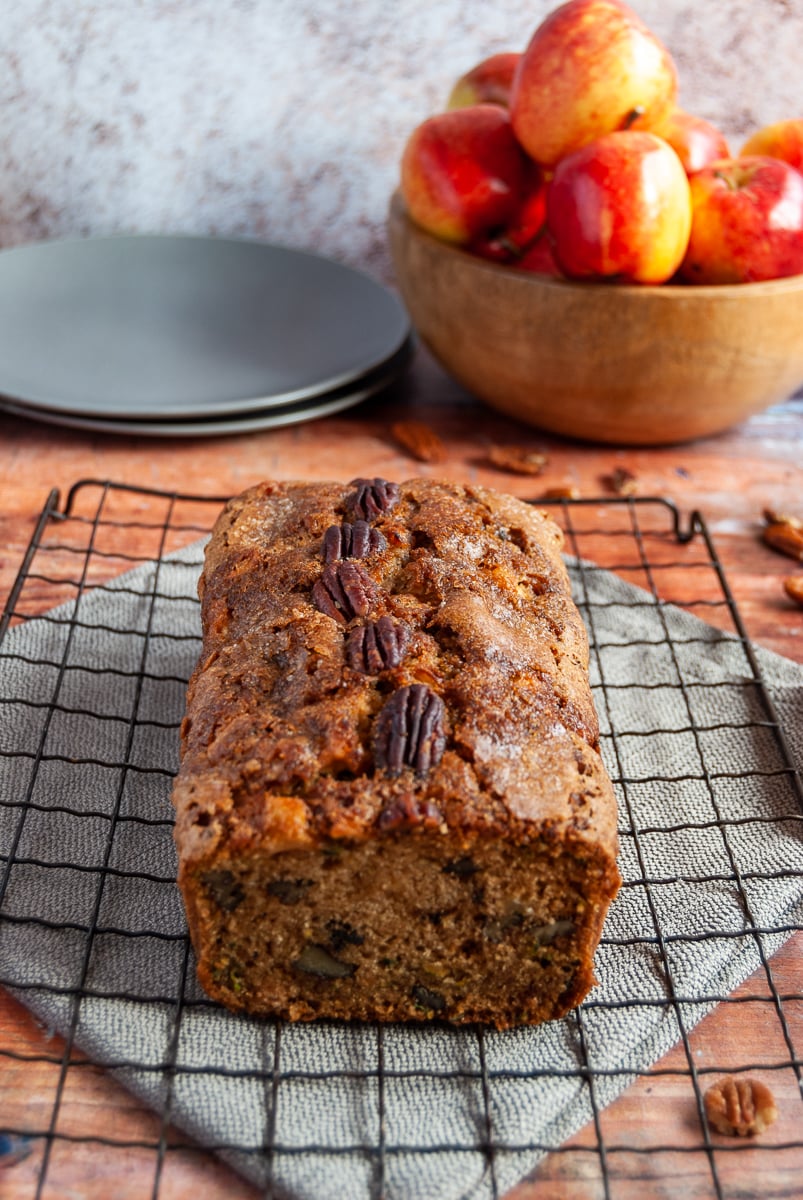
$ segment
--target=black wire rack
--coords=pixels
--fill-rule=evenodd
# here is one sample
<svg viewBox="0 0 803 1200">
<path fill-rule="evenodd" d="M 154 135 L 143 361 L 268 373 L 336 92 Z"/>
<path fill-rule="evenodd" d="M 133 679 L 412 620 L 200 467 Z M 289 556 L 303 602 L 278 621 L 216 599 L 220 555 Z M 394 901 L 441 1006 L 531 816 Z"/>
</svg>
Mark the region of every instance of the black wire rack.
<svg viewBox="0 0 803 1200">
<path fill-rule="evenodd" d="M 626 936 L 607 926 L 600 948 L 603 960 L 626 945 L 648 957 L 653 985 L 623 997 L 595 991 L 563 1024 L 572 1055 L 560 1062 L 499 1059 L 496 1035 L 478 1028 L 433 1033 L 454 1040 L 452 1066 L 436 1071 L 399 1061 L 391 1029 L 364 1029 L 370 1062 L 338 1061 L 312 1073 L 293 1064 L 291 1026 L 255 1021 L 258 1065 L 242 1069 L 226 1047 L 212 1060 L 187 1061 L 182 1040 L 196 1015 L 215 1008 L 195 986 L 192 954 L 181 918 L 158 929 L 109 918 L 114 891 L 153 899 L 174 893 L 174 877 L 158 855 L 170 842 L 169 794 L 184 689 L 200 640 L 171 626 L 170 606 L 193 606 L 201 543 L 225 498 L 185 495 L 88 480 L 46 500 L 0 622 L 0 766 L 14 766 L 17 786 L 0 794 L 0 983 L 11 992 L 0 1027 L 0 1196 L 183 1197 L 200 1188 L 204 1197 L 319 1195 L 311 1184 L 295 1193 L 282 1168 L 292 1161 L 335 1171 L 343 1156 L 366 1163 L 365 1186 L 344 1195 L 399 1200 L 446 1195 L 500 1198 L 520 1176 L 520 1199 L 661 1196 L 671 1180 L 682 1178 L 686 1196 L 723 1198 L 747 1195 L 799 1195 L 803 1152 L 803 982 L 796 958 L 779 972 L 771 956 L 787 938 L 800 934 L 799 897 L 768 921 L 762 900 L 769 894 L 796 896 L 799 866 L 782 855 L 756 867 L 751 850 L 777 835 L 800 842 L 803 798 L 794 733 L 775 702 L 762 657 L 750 643 L 704 520 L 697 512 L 685 523 L 671 502 L 655 498 L 558 501 L 549 505 L 565 532 L 577 598 L 590 635 L 593 686 L 602 724 L 604 754 L 619 797 L 625 884 L 617 904 L 639 908 L 639 932 Z M 193 1138 L 178 1101 L 187 1076 L 216 1084 L 244 1081 L 259 1091 L 261 1128 Z M 780 1116 L 763 1135 L 751 1139 L 722 1138 L 706 1122 L 703 1092 L 724 1075 L 760 1078 L 774 1090 Z M 340 1143 L 293 1121 L 295 1099 L 309 1086 L 337 1089 L 356 1079 L 367 1096 L 363 1137 Z M 394 1108 L 433 1074 L 440 1089 L 470 1090 L 473 1136 L 445 1134 L 431 1111 L 432 1136 L 402 1137 Z M 161 1032 L 152 1053 L 94 1052 L 84 1016 L 97 1001 L 120 1003 L 133 1022 L 136 1005 L 157 1005 Z M 556 1082 L 570 1083 L 586 1107 L 578 1129 L 510 1135 L 504 1111 Z M 674 1047 L 646 1062 L 625 1056 L 613 1066 L 600 1052 L 597 1027 L 615 1031 L 643 1010 L 666 1017 Z M 692 932 L 674 921 L 674 887 L 680 881 L 720 890 L 739 919 Z M 749 978 L 734 990 L 681 970 L 682 952 L 723 946 L 723 962 L 737 943 L 751 950 Z M 418 1156 L 459 1179 L 461 1161 L 475 1164 L 469 1184 L 400 1185 L 395 1166 L 404 1155 Z M 685 741 L 685 768 L 651 775 L 638 770 L 639 750 L 659 739 Z M 80 642 L 99 633 L 137 638 L 131 661 L 77 655 Z M 655 843 L 689 838 L 693 858 L 680 872 L 662 873 Z M 99 978 L 95 963 L 109 939 L 126 947 L 124 979 Z M 662 823 L 643 823 L 640 797 L 645 788 L 673 798 Z M 115 605 L 133 593 L 138 605 L 137 629 L 120 628 L 97 600 Z M 86 899 L 78 920 L 59 908 L 59 879 L 69 876 Z M 733 737 L 759 739 L 761 762 L 732 765 Z M 614 663 L 623 645 L 640 656 L 638 677 L 623 680 Z M 714 831 L 719 842 L 716 862 L 693 857 L 694 838 Z M 623 587 L 600 598 L 595 585 L 601 571 L 612 572 Z M 27 975 L 17 960 L 35 940 L 45 949 Z M 47 654 L 18 633 L 42 626 L 49 635 Z M 166 983 L 154 966 L 156 942 L 174 965 Z M 686 789 L 704 795 L 706 815 L 684 809 Z M 179 562 L 183 585 L 166 587 L 163 564 Z M 711 721 L 707 703 L 724 697 L 729 717 Z M 631 634 L 641 609 L 650 617 L 650 636 Z M 59 974 L 62 949 L 70 944 L 77 966 Z M 77 722 L 92 729 L 92 742 L 70 741 Z M 110 705 L 99 712 L 93 682 L 101 679 Z M 50 789 L 55 768 L 72 781 L 67 791 Z M 40 839 L 59 821 L 57 848 Z M 677 609 L 707 624 L 677 624 Z M 144 791 L 158 799 L 146 812 L 138 802 Z M 622 723 L 620 697 L 627 694 L 630 718 Z M 733 792 L 759 800 L 734 807 Z M 165 748 L 145 760 L 143 743 Z M 714 667 L 701 673 L 700 660 L 713 654 Z M 749 1053 L 745 1028 L 756 1031 Z"/>
</svg>

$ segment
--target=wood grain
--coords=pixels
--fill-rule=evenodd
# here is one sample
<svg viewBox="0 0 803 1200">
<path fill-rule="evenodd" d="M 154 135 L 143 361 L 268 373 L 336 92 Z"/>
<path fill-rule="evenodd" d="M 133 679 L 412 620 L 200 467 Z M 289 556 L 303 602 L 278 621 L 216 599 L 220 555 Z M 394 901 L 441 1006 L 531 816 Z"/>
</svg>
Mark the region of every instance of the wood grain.
<svg viewBox="0 0 803 1200">
<path fill-rule="evenodd" d="M 8 595 L 39 512 L 52 486 L 64 493 L 79 478 L 104 479 L 200 495 L 227 496 L 265 477 L 349 478 L 363 473 L 404 479 L 419 473 L 481 483 L 533 498 L 552 485 L 573 485 L 586 498 L 605 494 L 606 480 L 618 466 L 634 473 L 640 495 L 668 495 L 684 514 L 701 509 L 751 638 L 803 663 L 803 613 L 782 593 L 781 578 L 801 568 L 769 550 L 759 539 L 763 507 L 803 512 L 800 459 L 803 401 L 792 401 L 716 438 L 652 450 L 591 446 L 543 434 L 476 404 L 422 353 L 408 379 L 387 394 L 338 417 L 243 437 L 178 442 L 93 436 L 0 416 L 0 599 Z M 690 1035 L 688 1047 L 678 1046 L 599 1116 L 613 1198 L 683 1196 L 698 1200 L 714 1196 L 711 1161 L 728 1197 L 798 1197 L 802 1151 L 769 1148 L 800 1139 L 800 1092 L 766 973 L 760 971 L 734 994 L 741 1001 L 721 1004 Z M 153 1195 L 157 1174 L 159 1200 L 252 1196 L 256 1193 L 216 1160 L 169 1129 L 160 1166 L 160 1122 L 103 1073 L 74 1054 L 56 1129 L 88 1140 L 55 1141 L 42 1196 L 135 1200 Z M 49 1127 L 64 1046 L 8 995 L 0 995 L 0 1127 L 42 1135 Z M 749 1064 L 775 1089 L 782 1117 L 759 1142 L 735 1150 L 721 1139 L 704 1147 L 691 1080 L 692 1065 L 702 1081 Z M 509 1200 L 596 1200 L 604 1195 L 597 1130 L 591 1125 L 537 1167 L 531 1179 L 510 1192 Z M 771 960 L 772 982 L 781 996 L 798 1058 L 803 1040 L 802 938 L 798 935 Z M 439 435 L 448 450 L 446 462 L 422 466 L 407 455 L 389 431 L 398 420 L 423 420 Z M 18 1165 L 0 1169 L 0 1200 L 34 1198 L 44 1143 L 39 1135 Z M 549 457 L 542 476 L 531 478 L 496 470 L 488 461 L 489 445 L 529 446 Z M 717 587 L 712 574 L 701 591 L 700 572 L 682 564 L 671 572 L 672 599 L 704 601 Z M 43 582 L 25 588 L 26 614 L 53 604 L 53 586 Z M 701 607 L 692 610 L 728 625 L 727 612 Z M 91 1140 L 100 1134 L 120 1144 L 112 1148 Z"/>
</svg>

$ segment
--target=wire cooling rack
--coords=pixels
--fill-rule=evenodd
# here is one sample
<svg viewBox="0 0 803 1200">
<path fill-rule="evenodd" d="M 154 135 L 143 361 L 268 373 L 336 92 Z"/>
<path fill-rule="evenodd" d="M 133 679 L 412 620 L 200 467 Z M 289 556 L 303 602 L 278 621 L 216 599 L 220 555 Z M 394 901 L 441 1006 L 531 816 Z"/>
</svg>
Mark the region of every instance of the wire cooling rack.
<svg viewBox="0 0 803 1200">
<path fill-rule="evenodd" d="M 114 854 L 124 830 L 169 839 L 169 819 L 146 819 L 125 807 L 126 778 L 133 773 L 168 797 L 183 687 L 199 645 L 154 618 L 157 605 L 191 604 L 202 551 L 188 548 L 208 532 L 224 498 L 178 495 L 96 481 L 80 481 L 62 502 L 53 491 L 40 516 L 0 623 L 0 670 L 32 669 L 42 684 L 33 695 L 0 694 L 5 731 L 0 759 L 25 761 L 27 784 L 18 795 L 0 797 L 0 982 L 37 1012 L 61 1004 L 60 1036 L 36 1023 L 9 997 L 0 1008 L 0 1197 L 183 1197 L 200 1188 L 205 1197 L 292 1196 L 280 1181 L 282 1160 L 324 1161 L 355 1151 L 369 1162 L 365 1197 L 395 1199 L 392 1164 L 402 1152 L 419 1152 L 431 1162 L 458 1153 L 475 1157 L 482 1169 L 465 1196 L 499 1198 L 511 1184 L 505 1161 L 532 1161 L 530 1178 L 511 1193 L 522 1200 L 570 1196 L 582 1200 L 673 1194 L 719 1197 L 762 1194 L 762 1180 L 771 1172 L 776 1195 L 799 1195 L 803 994 L 799 969 L 778 974 L 769 953 L 801 927 L 795 922 L 767 927 L 755 911 L 755 883 L 788 884 L 793 869 L 782 862 L 760 873 L 751 868 L 745 847 L 777 825 L 799 834 L 803 795 L 790 744 L 766 683 L 761 658 L 751 647 L 704 521 L 697 513 L 684 525 L 675 507 L 661 499 L 559 501 L 548 505 L 565 530 L 579 602 L 591 637 L 592 681 L 602 718 L 605 754 L 620 800 L 623 853 L 631 864 L 623 891 L 642 905 L 647 929 L 638 940 L 651 952 L 661 987 L 646 995 L 606 1002 L 595 993 L 566 1021 L 576 1057 L 570 1069 L 534 1062 L 513 1070 L 495 1065 L 490 1036 L 480 1028 L 460 1031 L 464 1053 L 438 1083 L 476 1088 L 475 1138 L 401 1144 L 395 1131 L 394 1085 L 426 1072 L 397 1066 L 387 1030 L 373 1029 L 374 1060 L 365 1080 L 373 1105 L 359 1146 L 333 1146 L 300 1130 L 290 1139 L 276 1114 L 295 1085 L 350 1076 L 347 1064 L 306 1080 L 279 1051 L 289 1035 L 282 1023 L 262 1023 L 265 1063 L 253 1074 L 263 1094 L 265 1121 L 259 1144 L 235 1134 L 202 1148 L 175 1125 L 179 1034 L 193 1010 L 211 1004 L 192 990 L 192 958 L 184 930 L 159 936 L 175 945 L 180 965 L 174 990 L 160 996 L 139 948 L 149 932 L 104 926 L 104 894 L 121 878 L 146 890 L 168 882 L 142 854 L 127 862 Z M 81 1047 L 81 1012 L 96 995 L 88 983 L 93 947 L 111 935 L 131 943 L 132 970 L 112 994 L 120 1001 L 158 1000 L 167 1012 L 164 1051 L 146 1063 L 107 1057 L 102 1072 Z M 652 867 L 650 837 L 678 837 L 714 826 L 722 842 L 725 867 L 690 862 L 687 877 L 727 888 L 745 918 L 739 929 L 677 934 L 660 889 L 673 885 Z M 89 627 L 85 608 L 92 595 L 126 591 L 125 571 L 155 562 L 139 639 L 142 654 L 124 670 L 103 661 L 74 666 L 74 646 Z M 500 1113 L 512 1085 L 520 1091 L 563 1075 L 587 1098 L 588 1121 L 572 1136 L 519 1137 L 514 1145 L 500 1133 Z M 702 1098 L 707 1085 L 725 1073 L 760 1076 L 779 1097 L 780 1119 L 760 1140 L 723 1139 L 708 1127 Z M 678 1044 L 655 1063 L 598 1068 L 592 1035 L 599 1013 L 617 1023 L 640 1006 L 667 1010 Z M 676 973 L 676 950 L 705 937 L 749 940 L 759 969 L 736 992 L 696 989 Z M 78 871 L 91 895 L 90 919 L 78 923 L 46 908 L 23 915 L 5 906 L 17 871 L 38 872 L 47 879 Z M 77 943 L 82 970 L 68 981 L 10 974 L 2 947 L 27 931 Z M 613 680 L 604 626 L 612 611 L 625 632 L 636 608 L 651 604 L 659 630 L 643 643 L 645 675 L 624 685 Z M 671 602 L 716 627 L 743 664 L 738 673 L 702 678 L 693 669 L 696 635 L 681 636 L 665 616 Z M 675 808 L 662 827 L 645 828 L 633 817 L 644 784 L 682 795 L 687 783 L 710 793 L 713 818 L 697 824 Z M 667 735 L 693 739 L 696 769 L 648 780 L 632 772 L 633 743 Z M 617 727 L 613 693 L 622 686 L 656 692 L 675 717 L 670 729 Z M 46 778 L 54 763 L 80 772 L 109 771 L 110 804 L 88 809 L 70 795 L 46 798 Z M 751 784 L 751 774 L 773 780 L 774 808 L 732 818 L 716 797 L 722 779 Z M 27 849 L 27 830 L 56 812 L 78 826 L 76 841 L 46 862 Z M 58 629 L 60 653 L 41 659 L 18 651 L 13 630 L 43 615 Z M 761 769 L 730 770 L 721 737 L 760 733 L 765 749 Z M 720 689 L 735 697 L 734 718 L 713 728 L 702 718 L 697 696 Z M 146 1106 L 115 1082 L 131 1066 L 158 1078 L 157 1103 Z M 114 711 L 88 711 L 81 689 L 93 675 L 113 677 Z M 75 718 L 95 721 L 98 745 L 70 750 L 56 732 Z M 591 580 L 601 567 L 643 590 L 596 602 Z M 159 566 L 181 551 L 187 586 L 182 595 L 161 593 Z M 82 862 L 81 825 L 102 824 L 105 853 L 100 861 Z M 163 766 L 143 768 L 137 749 L 142 738 L 160 738 L 168 748 Z M 209 1152 L 259 1163 L 248 1182 Z M 737 1027 L 756 1030 L 750 1053 L 733 1048 L 729 1039 Z M 238 1076 L 225 1061 L 194 1065 L 195 1075 Z M 33 749 L 19 750 L 21 729 L 36 725 Z M 144 700 L 153 690 L 168 697 L 156 712 Z M 667 672 L 654 680 L 649 665 L 659 655 Z M 602 938 L 602 955 L 617 938 Z M 718 1004 L 714 1019 L 697 1021 Z"/>
</svg>

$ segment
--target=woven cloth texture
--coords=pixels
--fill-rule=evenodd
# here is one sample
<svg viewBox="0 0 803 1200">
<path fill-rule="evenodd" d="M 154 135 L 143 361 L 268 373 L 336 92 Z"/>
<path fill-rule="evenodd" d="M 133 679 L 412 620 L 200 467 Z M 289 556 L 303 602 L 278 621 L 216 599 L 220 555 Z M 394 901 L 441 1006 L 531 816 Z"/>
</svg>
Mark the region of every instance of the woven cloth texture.
<svg viewBox="0 0 803 1200">
<path fill-rule="evenodd" d="M 387 1200 L 474 1200 L 500 1193 L 530 1171 L 548 1148 L 558 1146 L 616 1096 L 782 944 L 803 915 L 803 857 L 799 807 L 741 642 L 587 562 L 570 562 L 574 591 L 593 640 L 591 675 L 602 728 L 602 750 L 620 799 L 622 889 L 610 912 L 595 962 L 599 983 L 581 1008 L 561 1021 L 502 1033 L 436 1026 L 291 1025 L 240 1018 L 207 1001 L 197 984 L 176 877 L 170 789 L 187 678 L 199 650 L 199 614 L 195 593 L 202 542 L 158 564 L 146 564 L 58 609 L 9 630 L 0 651 L 0 881 L 6 884 L 0 911 L 1 980 L 51 1029 L 75 1032 L 75 1043 L 148 1103 L 271 1194 L 301 1200 L 338 1200 L 378 1195 L 380 1172 Z M 803 758 L 803 670 L 759 648 L 757 657 L 798 765 Z M 483 1148 L 489 1132 L 497 1148 L 492 1169 Z M 384 1116 L 384 1153 L 379 1156 L 381 1112 Z"/>
</svg>

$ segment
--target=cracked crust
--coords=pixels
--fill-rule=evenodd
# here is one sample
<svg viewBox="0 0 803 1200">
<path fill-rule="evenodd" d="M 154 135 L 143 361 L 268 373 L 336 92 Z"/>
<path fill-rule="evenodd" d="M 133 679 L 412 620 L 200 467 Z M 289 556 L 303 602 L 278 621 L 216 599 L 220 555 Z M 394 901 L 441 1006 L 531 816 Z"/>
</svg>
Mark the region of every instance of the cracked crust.
<svg viewBox="0 0 803 1200">
<path fill-rule="evenodd" d="M 227 504 L 212 533 L 200 586 L 205 647 L 189 685 L 180 770 L 174 789 L 180 880 L 204 987 L 230 1006 L 303 1018 L 320 1015 L 412 1019 L 488 1020 L 500 1025 L 546 1019 L 578 1001 L 593 982 L 591 959 L 607 906 L 618 886 L 615 799 L 598 752 L 598 726 L 588 681 L 588 645 L 561 556 L 562 534 L 550 519 L 527 504 L 486 489 L 414 479 L 394 488 L 383 481 L 262 483 Z M 352 877 L 395 864 L 418 882 L 407 912 L 394 897 L 399 889 L 374 883 L 367 922 Z M 355 570 L 338 571 L 331 527 L 365 519 L 376 532 Z M 355 631 L 378 623 L 403 632 L 401 653 L 367 659 L 353 653 Z M 532 931 L 556 927 L 546 968 L 532 953 Z M 471 892 L 444 864 L 467 859 L 484 886 Z M 344 922 L 364 939 L 333 948 L 325 922 Z M 429 1009 L 419 1001 L 446 963 L 437 1006 Z M 238 903 L 227 908 L 210 882 L 222 873 Z M 309 881 L 292 905 L 280 901 L 297 879 Z M 492 866 L 506 875 L 501 889 L 488 878 Z M 415 926 L 429 930 L 413 954 Z M 502 992 L 490 982 L 504 961 Z M 410 695 L 425 717 L 417 726 Z M 427 735 L 426 713 L 438 718 Z M 381 972 L 379 958 L 397 963 Z M 485 933 L 505 929 L 499 942 Z"/>
</svg>

